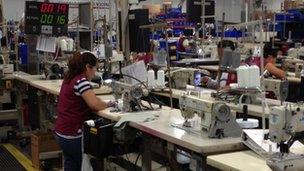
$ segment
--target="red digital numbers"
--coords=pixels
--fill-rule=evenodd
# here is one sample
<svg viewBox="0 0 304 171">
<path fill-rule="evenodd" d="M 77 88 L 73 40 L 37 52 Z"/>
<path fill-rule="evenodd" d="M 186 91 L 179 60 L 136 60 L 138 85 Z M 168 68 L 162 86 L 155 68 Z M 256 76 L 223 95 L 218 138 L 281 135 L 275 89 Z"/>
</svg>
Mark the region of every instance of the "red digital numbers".
<svg viewBox="0 0 304 171">
<path fill-rule="evenodd" d="M 41 12 L 44 13 L 53 13 L 54 9 L 54 4 L 46 3 L 42 3 L 41 8 Z"/>
<path fill-rule="evenodd" d="M 40 11 L 43 13 L 55 13 L 53 12 L 62 13 L 66 13 L 67 11 L 67 5 L 65 4 L 57 4 L 57 5 L 50 3 L 43 3 L 42 2 Z"/>
<path fill-rule="evenodd" d="M 65 4 L 59 4 L 57 7 L 57 13 L 66 13 L 67 9 L 67 5 Z"/>
<path fill-rule="evenodd" d="M 40 22 L 41 24 L 50 25 L 59 25 L 63 26 L 67 22 L 67 18 L 68 8 L 69 8 L 67 4 L 46 3 L 43 3 L 41 4 L 40 13 L 41 11 L 40 18 Z"/>
</svg>

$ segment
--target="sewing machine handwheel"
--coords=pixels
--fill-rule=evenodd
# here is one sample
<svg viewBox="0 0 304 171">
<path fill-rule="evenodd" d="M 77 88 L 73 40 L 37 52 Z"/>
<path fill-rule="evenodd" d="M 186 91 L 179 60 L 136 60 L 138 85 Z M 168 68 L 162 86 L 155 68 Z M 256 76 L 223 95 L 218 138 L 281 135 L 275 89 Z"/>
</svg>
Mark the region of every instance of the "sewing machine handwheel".
<svg viewBox="0 0 304 171">
<path fill-rule="evenodd" d="M 137 87 L 133 89 L 132 88 L 131 92 L 130 92 L 132 97 L 136 99 L 141 99 L 139 98 L 143 97 L 143 90 L 141 88 Z"/>
<path fill-rule="evenodd" d="M 225 105 L 227 104 L 221 103 L 216 103 L 215 105 L 214 103 L 213 113 L 215 114 L 217 115 L 215 115 L 217 119 L 223 122 L 229 121 L 230 117 L 230 110 L 229 106 Z"/>
</svg>

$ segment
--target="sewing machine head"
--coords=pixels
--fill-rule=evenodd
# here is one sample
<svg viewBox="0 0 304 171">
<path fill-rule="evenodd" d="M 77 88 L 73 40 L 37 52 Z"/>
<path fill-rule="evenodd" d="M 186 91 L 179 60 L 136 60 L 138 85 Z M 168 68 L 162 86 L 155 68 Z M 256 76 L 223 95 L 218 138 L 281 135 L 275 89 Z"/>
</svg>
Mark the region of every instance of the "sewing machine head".
<svg viewBox="0 0 304 171">
<path fill-rule="evenodd" d="M 295 71 L 296 67 L 295 69 L 296 64 L 304 64 L 304 61 L 300 59 L 287 57 L 287 58 L 282 59 L 282 69 L 283 67 L 286 71 L 295 72 Z"/>
<path fill-rule="evenodd" d="M 177 71 L 172 71 L 171 76 L 172 83 L 172 87 L 178 89 L 186 89 L 187 84 L 188 85 L 197 86 L 201 84 L 201 74 L 205 75 L 209 75 L 208 71 L 205 72 L 205 71 L 197 69 L 189 68 L 182 68 L 180 69 L 175 70 Z"/>
<path fill-rule="evenodd" d="M 279 143 L 289 141 L 291 137 L 295 136 L 296 134 L 300 132 L 304 132 L 304 106 L 302 105 L 294 105 L 288 104 L 290 105 L 282 106 L 276 106 L 271 108 L 270 116 L 269 121 L 269 139 L 274 142 Z M 300 138 L 304 138 L 304 136 Z"/>
<path fill-rule="evenodd" d="M 42 69 L 43 71 L 44 69 L 44 73 L 46 77 L 45 77 L 47 80 L 62 79 L 64 74 L 65 70 L 67 70 L 67 64 L 63 62 L 59 63 L 55 62 L 53 63 L 49 62 L 51 63 L 44 63 Z"/>
<path fill-rule="evenodd" d="M 197 53 L 199 56 L 203 56 L 205 58 L 209 58 L 216 59 L 218 58 L 217 45 L 215 44 L 205 44 L 201 45 L 198 45 L 197 48 Z"/>
<path fill-rule="evenodd" d="M 286 80 L 273 79 L 269 78 L 271 79 L 264 79 L 264 84 L 266 92 L 267 91 L 275 92 L 274 93 L 277 99 L 281 101 L 285 101 L 288 95 L 289 87 L 289 82 Z"/>
<path fill-rule="evenodd" d="M 116 101 L 119 101 L 119 99 L 122 99 L 122 109 L 118 109 L 118 110 L 122 110 L 124 112 L 130 112 L 142 110 L 141 98 L 146 96 L 148 95 L 148 91 L 143 89 L 140 85 L 137 85 L 133 86 L 129 84 L 117 81 L 112 81 L 111 83 L 111 87 L 113 91 L 114 95 Z"/>
<path fill-rule="evenodd" d="M 213 102 L 211 101 L 206 100 L 202 100 L 197 97 L 188 95 L 182 95 L 179 99 L 179 104 L 182 115 L 185 120 L 186 120 L 184 124 L 186 126 L 190 126 L 188 120 L 192 118 L 196 115 L 197 115 L 202 118 L 201 124 L 202 128 L 208 130 L 211 122 L 211 115 Z"/>
<path fill-rule="evenodd" d="M 192 118 L 197 114 L 201 119 L 201 129 L 208 132 L 208 136 L 211 138 L 236 137 L 241 136 L 241 129 L 235 121 L 235 117 L 231 114 L 230 109 L 225 103 L 218 102 L 211 100 L 201 99 L 197 97 L 188 95 L 182 95 L 179 100 L 179 103 L 182 115 L 186 120 L 183 126 L 190 126 L 188 120 Z"/>
<path fill-rule="evenodd" d="M 293 58 L 302 59 L 304 56 L 304 47 L 301 47 L 297 48 L 290 48 L 288 51 L 288 56 Z"/>
<path fill-rule="evenodd" d="M 270 113 L 269 120 L 269 139 L 273 142 L 277 143 L 280 149 L 280 153 L 275 153 L 267 160 L 267 164 L 272 168 L 276 170 L 300 170 L 304 168 L 303 159 L 304 161 L 304 156 L 291 153 L 288 151 L 293 143 L 298 140 L 302 143 L 304 142 L 304 105 L 292 105 L 290 104 L 285 106 L 277 106 L 272 108 Z"/>
</svg>

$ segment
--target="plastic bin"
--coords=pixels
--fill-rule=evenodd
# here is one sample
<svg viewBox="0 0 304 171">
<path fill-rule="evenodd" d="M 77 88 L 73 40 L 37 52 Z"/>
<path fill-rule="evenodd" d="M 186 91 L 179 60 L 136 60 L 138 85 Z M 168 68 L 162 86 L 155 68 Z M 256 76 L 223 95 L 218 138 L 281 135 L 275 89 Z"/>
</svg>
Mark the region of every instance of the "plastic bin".
<svg viewBox="0 0 304 171">
<path fill-rule="evenodd" d="M 110 124 L 106 123 L 102 120 L 95 120 L 95 126 L 93 127 L 89 126 L 85 121 L 84 126 L 84 140 L 83 138 L 84 146 L 84 153 L 85 153 L 100 159 L 105 158 L 112 154 L 113 154 L 113 128 L 114 124 L 112 123 Z"/>
</svg>

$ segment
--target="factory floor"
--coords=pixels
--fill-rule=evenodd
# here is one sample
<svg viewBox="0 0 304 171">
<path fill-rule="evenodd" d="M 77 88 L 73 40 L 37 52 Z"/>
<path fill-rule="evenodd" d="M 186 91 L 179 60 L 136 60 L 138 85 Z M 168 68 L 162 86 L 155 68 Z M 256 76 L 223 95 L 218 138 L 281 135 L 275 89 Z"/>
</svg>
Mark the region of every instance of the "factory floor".
<svg viewBox="0 0 304 171">
<path fill-rule="evenodd" d="M 1 160 L 2 166 L 1 166 L 3 170 L 22 170 L 33 171 L 36 169 L 32 167 L 32 163 L 30 159 L 15 146 L 9 143 L 5 144 L 1 144 L 1 148 L 3 148 L 3 150 L 1 150 L 0 155 Z"/>
<path fill-rule="evenodd" d="M 0 165 L 1 169 L 0 170 L 18 171 L 23 170 L 29 171 L 33 171 L 37 170 L 32 165 L 32 161 L 31 161 L 29 145 L 28 145 L 24 148 L 20 148 L 17 144 L 13 143 L 7 143 L 5 144 L 0 144 L 0 158 L 2 165 Z M 112 171 L 124 171 L 126 170 L 122 168 L 116 164 L 111 162 L 108 162 L 106 159 L 105 164 L 105 170 Z M 152 162 L 152 170 L 155 171 L 164 171 L 167 169 L 156 162 Z M 135 163 L 137 156 L 137 154 L 133 153 L 132 154 L 124 155 L 123 157 L 127 160 Z M 56 164 L 52 163 L 52 167 L 48 170 L 59 171 L 64 169 L 61 168 L 57 165 L 61 165 L 58 160 Z M 140 156 L 137 165 L 141 167 L 141 158 Z M 3 147 L 4 151 L 6 151 L 7 152 L 2 152 L 1 147 Z"/>
</svg>

